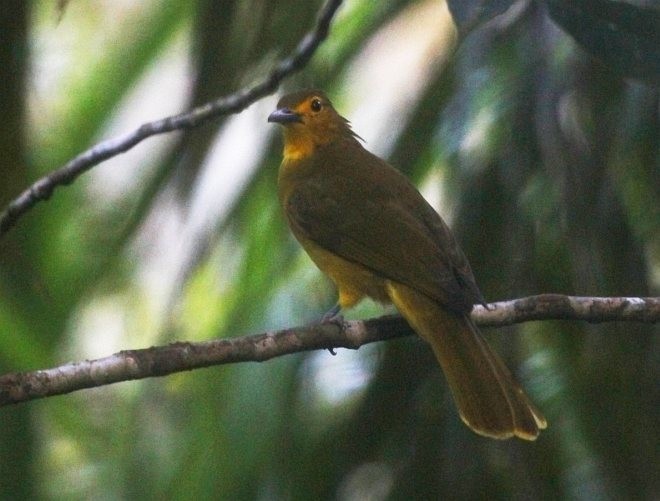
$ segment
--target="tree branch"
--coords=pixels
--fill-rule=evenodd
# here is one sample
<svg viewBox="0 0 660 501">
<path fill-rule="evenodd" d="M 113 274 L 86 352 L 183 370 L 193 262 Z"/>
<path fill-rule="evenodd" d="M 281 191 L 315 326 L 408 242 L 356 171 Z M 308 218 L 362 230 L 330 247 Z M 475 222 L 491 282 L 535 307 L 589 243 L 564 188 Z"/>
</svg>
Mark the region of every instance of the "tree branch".
<svg viewBox="0 0 660 501">
<path fill-rule="evenodd" d="M 320 324 L 248 336 L 202 342 L 177 342 L 165 346 L 123 351 L 101 359 L 72 363 L 49 369 L 22 373 L 10 373 L 0 377 L 0 406 L 96 387 L 118 382 L 160 376 L 210 366 L 249 361 L 261 362 L 287 354 L 312 350 L 342 348 L 357 349 L 365 344 L 409 335 L 414 333 L 400 316 L 386 316 L 364 321 L 350 321 Z M 475 307 L 471 316 L 479 326 L 503 326 L 534 320 L 560 319 L 593 322 L 618 321 L 660 322 L 660 298 L 609 297 L 605 298 L 564 296 L 555 294 L 546 294 L 490 304 L 487 309 L 482 306 Z"/>
<path fill-rule="evenodd" d="M 39 202 L 48 200 L 57 186 L 70 184 L 84 172 L 106 160 L 128 150 L 148 137 L 177 130 L 194 128 L 210 120 L 220 116 L 240 112 L 259 99 L 276 91 L 282 80 L 303 68 L 311 58 L 321 43 L 328 35 L 330 23 L 343 0 L 328 0 L 319 12 L 314 29 L 306 34 L 291 55 L 281 61 L 262 82 L 196 108 L 189 112 L 146 123 L 129 133 L 100 142 L 71 160 L 62 167 L 39 179 L 23 192 L 7 206 L 0 216 L 0 237 L 7 233 L 19 219 Z"/>
</svg>

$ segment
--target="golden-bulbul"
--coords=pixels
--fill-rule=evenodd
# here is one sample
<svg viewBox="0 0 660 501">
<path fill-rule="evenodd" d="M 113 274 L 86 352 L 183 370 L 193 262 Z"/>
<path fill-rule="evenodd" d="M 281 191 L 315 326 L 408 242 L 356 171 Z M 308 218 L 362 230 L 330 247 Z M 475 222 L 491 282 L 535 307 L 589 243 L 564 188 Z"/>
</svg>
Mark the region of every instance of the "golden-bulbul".
<svg viewBox="0 0 660 501">
<path fill-rule="evenodd" d="M 337 285 L 339 308 L 352 307 L 366 296 L 383 303 L 393 303 L 417 334 L 430 344 L 445 375 L 462 419 L 474 432 L 502 440 L 514 436 L 533 441 L 546 426 L 546 420 L 529 399 L 499 357 L 486 342 L 470 318 L 474 303 L 484 303 L 467 260 L 446 224 L 404 175 L 362 147 L 346 119 L 338 114 L 323 91 L 307 90 L 285 95 L 267 120 L 283 125 L 284 137 L 283 159 L 278 176 L 279 198 L 292 232 L 315 263 Z"/>
</svg>

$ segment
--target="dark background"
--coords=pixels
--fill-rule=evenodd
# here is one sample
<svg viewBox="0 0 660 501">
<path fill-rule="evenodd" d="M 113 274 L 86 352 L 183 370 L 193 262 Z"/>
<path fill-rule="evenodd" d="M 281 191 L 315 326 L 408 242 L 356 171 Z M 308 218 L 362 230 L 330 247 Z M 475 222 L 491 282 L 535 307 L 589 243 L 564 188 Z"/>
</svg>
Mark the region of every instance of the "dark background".
<svg viewBox="0 0 660 501">
<path fill-rule="evenodd" d="M 302 354 L 265 363 L 207 369 L 161 379 L 127 383 L 0 409 L 0 499 L 658 499 L 660 435 L 659 339 L 657 326 L 547 321 L 488 331 L 487 336 L 549 419 L 549 429 L 534 443 L 492 441 L 473 434 L 458 419 L 440 372 L 425 344 L 412 338 L 375 345 L 357 352 Z M 389 1 L 344 4 L 325 45 L 302 73 L 286 81 L 285 89 L 322 86 L 371 147 L 411 176 L 439 206 L 460 239 L 485 296 L 491 301 L 547 292 L 590 296 L 658 295 L 660 276 L 660 53 L 660 12 L 653 2 L 565 1 L 451 1 L 449 7 L 459 28 L 456 35 L 441 1 Z M 148 140 L 131 153 L 102 165 L 30 212 L 0 243 L 0 371 L 30 370 L 170 341 L 239 335 L 310 322 L 333 304 L 333 292 L 285 229 L 274 192 L 282 140 L 266 119 L 276 100 L 270 99 L 245 111 L 247 123 L 233 117 L 161 140 Z M 189 108 L 256 81 L 312 27 L 320 2 L 292 0 L 113 2 L 65 2 L 62 8 L 45 1 L 6 2 L 0 21 L 0 201 L 3 207 L 32 182 L 102 138 L 131 130 L 144 121 Z M 415 71 L 399 72 L 399 88 L 388 84 L 386 43 L 417 51 L 416 42 L 438 37 Z M 370 104 L 387 118 L 378 123 L 363 105 L 371 94 Z M 368 305 L 354 315 L 380 314 L 380 309 Z M 212 146 L 225 155 L 207 163 Z"/>
</svg>

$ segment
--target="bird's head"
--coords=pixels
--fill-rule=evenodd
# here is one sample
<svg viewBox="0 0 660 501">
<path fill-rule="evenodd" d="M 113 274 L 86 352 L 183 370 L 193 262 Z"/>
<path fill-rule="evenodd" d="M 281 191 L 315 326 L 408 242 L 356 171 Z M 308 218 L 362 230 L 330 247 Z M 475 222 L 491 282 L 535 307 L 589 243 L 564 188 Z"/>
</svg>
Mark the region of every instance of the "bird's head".
<svg viewBox="0 0 660 501">
<path fill-rule="evenodd" d="M 316 148 L 345 138 L 355 141 L 356 136 L 351 129 L 348 121 L 338 114 L 325 94 L 319 90 L 303 90 L 283 96 L 277 104 L 277 109 L 268 117 L 268 121 L 281 124 L 284 128 L 284 156 L 285 160 L 301 159 L 313 153 Z"/>
</svg>

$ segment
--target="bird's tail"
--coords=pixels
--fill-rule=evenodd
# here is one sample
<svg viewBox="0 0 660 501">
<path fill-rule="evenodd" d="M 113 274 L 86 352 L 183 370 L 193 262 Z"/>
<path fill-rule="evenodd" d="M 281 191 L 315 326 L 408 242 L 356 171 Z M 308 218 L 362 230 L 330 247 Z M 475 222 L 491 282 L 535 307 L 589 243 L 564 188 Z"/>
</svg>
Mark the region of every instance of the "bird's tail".
<svg viewBox="0 0 660 501">
<path fill-rule="evenodd" d="M 536 440 L 540 430 L 547 427 L 546 419 L 530 400 L 500 358 L 487 343 L 469 317 L 451 312 L 425 296 L 404 285 L 390 282 L 388 286 L 388 294 L 397 308 L 417 333 L 430 344 L 443 370 L 462 419 L 471 429 L 482 435 L 498 439 L 505 439 L 515 436 L 527 440 Z"/>
</svg>

